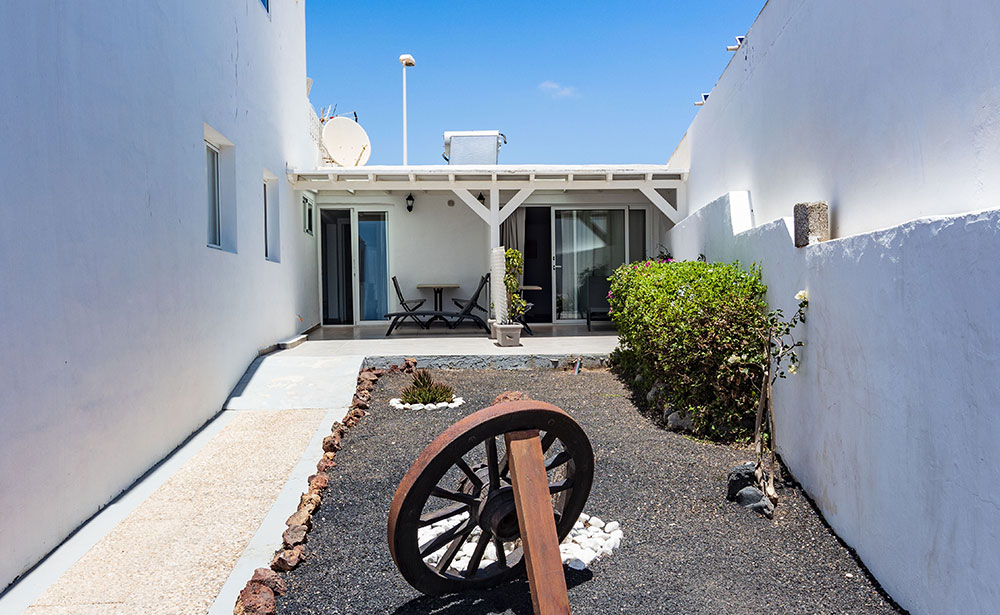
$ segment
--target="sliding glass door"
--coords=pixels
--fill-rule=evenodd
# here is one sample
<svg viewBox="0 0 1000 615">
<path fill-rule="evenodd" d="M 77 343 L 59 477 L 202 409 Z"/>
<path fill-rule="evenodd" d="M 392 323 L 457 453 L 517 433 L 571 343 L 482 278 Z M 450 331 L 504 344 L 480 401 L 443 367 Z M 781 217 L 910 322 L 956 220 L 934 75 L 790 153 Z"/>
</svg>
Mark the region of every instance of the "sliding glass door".
<svg viewBox="0 0 1000 615">
<path fill-rule="evenodd" d="M 389 310 L 388 297 L 388 252 L 387 213 L 383 211 L 359 211 L 352 209 L 322 209 L 320 218 L 321 246 L 322 311 L 324 324 L 354 324 L 367 321 L 382 321 Z"/>
<path fill-rule="evenodd" d="M 626 254 L 626 208 L 615 209 L 555 209 L 553 213 L 554 253 L 553 261 L 555 294 L 554 301 L 556 320 L 576 320 L 586 318 L 588 310 L 593 309 L 607 311 L 608 279 L 613 270 L 625 262 Z"/>
</svg>

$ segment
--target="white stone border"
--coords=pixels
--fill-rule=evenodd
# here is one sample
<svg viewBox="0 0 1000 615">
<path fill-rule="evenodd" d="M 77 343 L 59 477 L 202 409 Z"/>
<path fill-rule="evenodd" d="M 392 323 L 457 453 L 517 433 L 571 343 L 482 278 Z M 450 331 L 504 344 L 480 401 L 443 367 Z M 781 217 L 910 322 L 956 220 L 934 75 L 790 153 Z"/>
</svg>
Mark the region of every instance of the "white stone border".
<svg viewBox="0 0 1000 615">
<path fill-rule="evenodd" d="M 389 405 L 395 408 L 403 410 L 428 410 L 448 408 L 456 408 L 465 403 L 463 397 L 453 397 L 451 402 L 441 402 L 434 404 L 403 404 L 400 398 L 393 398 L 389 400 Z"/>
</svg>

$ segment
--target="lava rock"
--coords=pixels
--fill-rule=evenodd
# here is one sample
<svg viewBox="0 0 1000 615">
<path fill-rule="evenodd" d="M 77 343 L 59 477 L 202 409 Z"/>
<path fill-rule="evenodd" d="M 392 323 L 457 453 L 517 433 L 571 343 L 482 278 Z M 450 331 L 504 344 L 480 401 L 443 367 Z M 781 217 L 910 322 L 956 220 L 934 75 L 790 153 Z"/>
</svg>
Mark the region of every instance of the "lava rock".
<svg viewBox="0 0 1000 615">
<path fill-rule="evenodd" d="M 275 595 L 284 595 L 287 591 L 287 586 L 284 580 L 275 572 L 267 568 L 260 567 L 256 569 L 249 583 L 260 583 L 272 590 Z"/>
<path fill-rule="evenodd" d="M 303 510 L 307 511 L 311 514 L 321 505 L 321 498 L 318 494 L 310 493 L 305 493 L 300 497 L 299 510 Z"/>
<path fill-rule="evenodd" d="M 311 520 L 311 513 L 308 511 L 303 509 L 299 509 L 286 520 L 286 526 L 291 527 L 298 525 L 304 525 L 311 528 L 312 523 Z"/>
<path fill-rule="evenodd" d="M 727 499 L 731 501 L 735 500 L 739 492 L 746 487 L 755 485 L 756 481 L 755 472 L 756 464 L 752 462 L 748 462 L 730 469 L 728 476 Z"/>
<path fill-rule="evenodd" d="M 325 452 L 338 452 L 341 448 L 341 434 L 332 434 L 323 438 L 322 447 Z"/>
<path fill-rule="evenodd" d="M 680 411 L 675 411 L 667 416 L 667 428 L 672 431 L 694 431 L 694 424 L 690 417 L 681 415 Z"/>
<path fill-rule="evenodd" d="M 329 483 L 329 476 L 324 473 L 317 473 L 317 474 L 310 476 L 308 480 L 309 487 L 309 491 L 313 493 L 318 493 L 327 487 Z"/>
<path fill-rule="evenodd" d="M 774 506 L 770 499 L 766 497 L 763 497 L 757 502 L 746 507 L 768 518 L 773 518 Z"/>
<path fill-rule="evenodd" d="M 273 615 L 276 611 L 276 604 L 274 591 L 264 584 L 250 581 L 240 592 L 233 610 L 234 615 Z"/>
<path fill-rule="evenodd" d="M 306 525 L 296 525 L 290 527 L 283 532 L 282 536 L 285 547 L 289 549 L 305 542 L 309 529 Z"/>
<path fill-rule="evenodd" d="M 278 552 L 275 556 L 271 563 L 271 569 L 280 572 L 287 572 L 297 567 L 301 561 L 304 551 L 304 545 L 298 545 L 291 549 L 286 549 Z"/>
<path fill-rule="evenodd" d="M 748 486 L 740 490 L 737 494 L 735 500 L 740 506 L 748 507 L 758 503 L 764 496 L 763 492 L 753 486 Z"/>
</svg>

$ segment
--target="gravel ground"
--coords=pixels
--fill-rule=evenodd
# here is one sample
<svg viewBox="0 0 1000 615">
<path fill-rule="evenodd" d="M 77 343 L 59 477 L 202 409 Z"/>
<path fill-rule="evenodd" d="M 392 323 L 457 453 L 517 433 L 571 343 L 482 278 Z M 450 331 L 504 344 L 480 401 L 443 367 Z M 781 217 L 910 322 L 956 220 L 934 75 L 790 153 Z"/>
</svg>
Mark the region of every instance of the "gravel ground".
<svg viewBox="0 0 1000 615">
<path fill-rule="evenodd" d="M 566 569 L 571 603 L 575 615 L 605 613 L 899 613 L 849 551 L 834 536 L 798 488 L 782 488 L 774 520 L 768 520 L 725 500 L 727 470 L 751 458 L 749 451 L 700 442 L 663 430 L 637 411 L 623 385 L 610 372 L 586 371 L 577 376 L 563 371 L 433 370 L 435 377 L 452 385 L 467 403 L 456 409 L 417 411 L 394 410 L 386 403 L 410 381 L 407 375 L 387 375 L 378 382 L 370 415 L 347 434 L 307 545 L 308 559 L 296 570 L 286 574 L 289 593 L 278 601 L 280 614 L 392 614 L 481 615 L 501 613 L 531 614 L 531 604 L 526 579 L 485 592 L 437 598 L 426 598 L 407 585 L 394 567 L 386 542 L 386 518 L 393 493 L 406 470 L 430 441 L 459 418 L 489 405 L 498 393 L 516 389 L 565 409 L 585 428 L 596 452 L 596 476 L 585 512 L 621 523 L 625 535 L 621 548 L 580 572 Z"/>
</svg>

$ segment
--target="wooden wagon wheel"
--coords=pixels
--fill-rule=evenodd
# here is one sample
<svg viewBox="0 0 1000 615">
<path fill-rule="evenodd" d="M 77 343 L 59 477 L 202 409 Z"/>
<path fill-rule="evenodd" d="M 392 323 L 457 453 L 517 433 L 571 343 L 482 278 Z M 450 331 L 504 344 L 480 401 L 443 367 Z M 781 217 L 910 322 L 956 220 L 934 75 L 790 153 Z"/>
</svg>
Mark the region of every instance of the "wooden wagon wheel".
<svg viewBox="0 0 1000 615">
<path fill-rule="evenodd" d="M 405 579 L 418 590 L 430 596 L 489 587 L 516 577 L 524 573 L 523 551 L 503 436 L 514 431 L 539 430 L 559 542 L 567 536 L 582 511 L 593 482 L 594 459 L 591 444 L 580 426 L 564 411 L 548 403 L 528 400 L 497 404 L 465 417 L 436 438 L 423 452 L 407 472 L 393 497 L 388 523 L 388 540 L 393 560 Z M 420 541 L 420 528 L 430 528 L 438 535 Z M 461 553 L 464 566 L 454 566 Z"/>
</svg>

